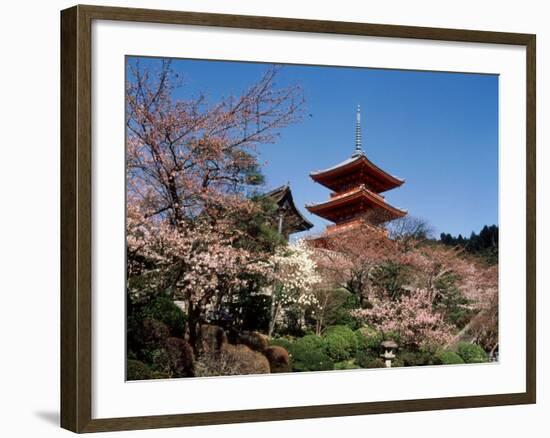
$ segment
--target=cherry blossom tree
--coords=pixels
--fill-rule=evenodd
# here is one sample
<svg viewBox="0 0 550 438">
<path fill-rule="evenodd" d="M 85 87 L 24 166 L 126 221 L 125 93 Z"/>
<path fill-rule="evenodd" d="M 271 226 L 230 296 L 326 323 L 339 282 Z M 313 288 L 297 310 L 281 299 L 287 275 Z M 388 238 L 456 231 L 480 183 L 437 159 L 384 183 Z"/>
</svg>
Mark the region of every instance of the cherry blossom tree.
<svg viewBox="0 0 550 438">
<path fill-rule="evenodd" d="M 395 241 L 388 238 L 385 233 L 368 225 L 364 224 L 351 232 L 325 236 L 310 241 L 311 245 L 318 248 L 316 252 L 317 263 L 325 276 L 331 277 L 337 287 L 343 287 L 357 296 L 362 306 L 366 303 L 374 292 L 374 286 L 372 282 L 372 273 L 379 265 L 392 261 L 400 263 L 402 256 Z"/>
<path fill-rule="evenodd" d="M 402 251 L 407 251 L 428 239 L 433 234 L 433 230 L 427 221 L 410 215 L 407 215 L 390 222 L 387 228 L 388 230 L 388 237 L 397 242 Z"/>
<path fill-rule="evenodd" d="M 361 298 L 361 307 L 352 314 L 382 331 L 398 331 L 405 342 L 417 348 L 438 344 L 442 346 L 450 342 L 459 331 L 454 322 L 452 312 L 461 311 L 470 317 L 476 314 L 475 323 L 468 326 L 468 330 L 488 345 L 495 341 L 498 330 L 496 313 L 498 300 L 497 285 L 498 276 L 496 269 L 465 253 L 462 249 L 445 246 L 423 238 L 419 239 L 410 235 L 407 230 L 425 230 L 429 228 L 422 222 L 402 224 L 398 227 L 405 235 L 394 235 L 392 239 L 382 232 L 373 230 L 367 226 L 349 233 L 330 235 L 311 241 L 312 246 L 316 246 L 315 258 L 323 279 L 335 288 L 343 286 Z M 387 281 L 379 281 L 381 272 L 389 272 L 393 269 L 400 270 L 405 274 L 391 278 L 392 282 L 402 282 L 396 286 Z M 327 297 L 321 293 L 321 302 Z"/>
<path fill-rule="evenodd" d="M 414 286 L 427 290 L 430 294 L 430 299 L 436 306 L 446 304 L 446 294 L 450 291 L 444 287 L 447 279 L 452 279 L 453 284 L 464 299 L 462 306 L 474 315 L 493 307 L 492 303 L 498 299 L 498 267 L 488 265 L 478 258 L 468 254 L 461 248 L 448 247 L 437 243 L 420 245 L 408 254 L 408 262 L 414 271 Z M 443 311 L 450 310 L 447 306 Z"/>
<path fill-rule="evenodd" d="M 238 96 L 230 96 L 212 104 L 202 95 L 176 101 L 173 96 L 181 81 L 171 69 L 169 61 L 161 61 L 159 72 L 141 69 L 138 62 L 131 64 L 126 89 L 127 129 L 127 226 L 128 290 L 132 300 L 145 299 L 148 294 L 165 293 L 185 303 L 188 315 L 189 340 L 196 351 L 200 346 L 200 325 L 204 320 L 207 307 L 216 305 L 242 287 L 255 275 L 265 275 L 268 254 L 249 243 L 258 237 L 241 225 L 258 213 L 259 206 L 248 195 L 251 188 L 263 181 L 255 151 L 257 145 L 275 142 L 283 128 L 300 119 L 303 101 L 300 89 L 295 86 L 280 88 L 275 83 L 278 68 L 268 69 L 258 82 Z"/>
<path fill-rule="evenodd" d="M 280 247 L 269 260 L 267 265 L 271 272 L 271 293 L 272 299 L 271 312 L 271 316 L 268 334 L 271 337 L 282 308 L 292 305 L 298 305 L 302 310 L 309 306 L 317 303 L 313 288 L 321 280 L 317 272 L 317 267 L 313 258 L 312 251 L 302 239 L 292 244 L 287 247 Z"/>
<path fill-rule="evenodd" d="M 241 194 L 246 188 L 261 182 L 261 175 L 255 152 L 257 145 L 276 142 L 282 128 L 299 120 L 301 116 L 303 100 L 300 89 L 296 86 L 277 88 L 275 82 L 278 68 L 270 68 L 259 80 L 241 95 L 224 98 L 210 105 L 203 95 L 188 99 L 174 100 L 172 96 L 180 81 L 171 69 L 169 61 L 162 61 L 160 71 L 155 75 L 149 70 L 142 70 L 137 62 L 130 69 L 130 77 L 126 89 L 127 123 L 127 147 L 128 193 L 141 200 L 148 210 L 148 215 L 161 215 L 176 226 L 183 220 L 203 215 L 215 218 L 229 205 L 238 209 L 248 202 Z"/>
<path fill-rule="evenodd" d="M 446 323 L 442 314 L 434 310 L 432 298 L 432 294 L 428 290 L 419 289 L 394 301 L 376 298 L 371 301 L 371 307 L 367 309 L 360 309 L 353 312 L 354 316 L 358 317 L 377 330 L 385 334 L 394 333 L 398 335 L 402 345 L 409 347 L 428 349 L 433 349 L 446 343 L 452 338 L 453 328 L 450 324 Z"/>
</svg>

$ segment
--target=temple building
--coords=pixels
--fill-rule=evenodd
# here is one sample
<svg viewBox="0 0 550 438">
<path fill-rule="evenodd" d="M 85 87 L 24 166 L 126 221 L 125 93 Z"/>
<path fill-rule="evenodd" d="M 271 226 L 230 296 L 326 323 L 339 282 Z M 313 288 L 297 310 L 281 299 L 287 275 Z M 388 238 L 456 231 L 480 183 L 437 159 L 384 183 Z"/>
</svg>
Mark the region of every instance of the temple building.
<svg viewBox="0 0 550 438">
<path fill-rule="evenodd" d="M 298 232 L 306 231 L 312 228 L 313 224 L 309 220 L 305 218 L 295 205 L 290 187 L 288 184 L 277 188 L 265 194 L 265 196 L 270 197 L 277 205 L 277 210 L 274 219 L 275 223 L 274 224 L 280 234 L 282 235 L 288 240 L 290 234 Z"/>
<path fill-rule="evenodd" d="M 356 134 L 355 149 L 350 158 L 334 166 L 327 169 L 310 173 L 310 177 L 316 182 L 332 190 L 329 200 L 321 203 L 305 205 L 308 211 L 334 223 L 326 228 L 326 235 L 338 232 L 346 231 L 363 224 L 385 232 L 384 223 L 405 216 L 407 212 L 387 203 L 382 193 L 400 186 L 404 183 L 404 180 L 391 175 L 377 166 L 369 160 L 362 149 L 361 138 L 361 129 L 360 108 L 358 105 L 356 120 Z"/>
</svg>

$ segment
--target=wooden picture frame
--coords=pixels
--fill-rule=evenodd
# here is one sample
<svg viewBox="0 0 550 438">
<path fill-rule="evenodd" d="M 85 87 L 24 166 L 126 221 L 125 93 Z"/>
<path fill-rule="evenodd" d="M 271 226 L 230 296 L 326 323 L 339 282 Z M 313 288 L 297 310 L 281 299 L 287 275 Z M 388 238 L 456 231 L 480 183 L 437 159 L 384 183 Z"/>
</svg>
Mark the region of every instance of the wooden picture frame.
<svg viewBox="0 0 550 438">
<path fill-rule="evenodd" d="M 536 215 L 535 192 L 536 81 L 535 77 L 536 35 L 526 34 L 356 23 L 202 13 L 86 6 L 76 6 L 61 12 L 61 426 L 75 432 L 90 432 L 266 421 L 464 408 L 536 403 L 536 350 L 535 219 Z M 527 87 L 525 91 L 526 107 L 527 182 L 526 291 L 526 391 L 521 393 L 343 404 L 187 414 L 97 419 L 92 419 L 92 272 L 91 268 L 92 228 L 92 190 L 91 121 L 92 93 L 91 89 L 92 45 L 91 25 L 93 20 L 106 20 L 190 25 L 384 37 L 516 45 L 525 46 Z"/>
</svg>

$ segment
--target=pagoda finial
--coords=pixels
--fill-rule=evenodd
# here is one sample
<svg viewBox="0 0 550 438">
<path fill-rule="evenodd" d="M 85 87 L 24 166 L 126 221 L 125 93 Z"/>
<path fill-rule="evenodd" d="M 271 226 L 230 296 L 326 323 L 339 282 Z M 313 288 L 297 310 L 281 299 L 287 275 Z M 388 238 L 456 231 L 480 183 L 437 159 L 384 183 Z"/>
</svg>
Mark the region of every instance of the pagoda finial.
<svg viewBox="0 0 550 438">
<path fill-rule="evenodd" d="M 357 105 L 356 122 L 355 143 L 355 148 L 354 152 L 352 156 L 358 156 L 363 154 L 364 153 L 362 148 L 361 135 L 361 122 L 360 105 Z"/>
</svg>

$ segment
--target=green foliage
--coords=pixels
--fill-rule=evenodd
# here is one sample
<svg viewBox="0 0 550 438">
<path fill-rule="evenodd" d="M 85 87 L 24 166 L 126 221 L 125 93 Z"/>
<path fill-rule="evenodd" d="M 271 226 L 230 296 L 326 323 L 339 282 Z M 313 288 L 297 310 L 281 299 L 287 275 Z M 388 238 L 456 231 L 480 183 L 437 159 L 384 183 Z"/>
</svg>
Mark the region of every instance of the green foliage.
<svg viewBox="0 0 550 438">
<path fill-rule="evenodd" d="M 169 297 L 161 293 L 147 301 L 138 303 L 134 303 L 127 296 L 127 340 L 128 354 L 132 354 L 140 360 L 145 360 L 146 363 L 151 364 L 143 357 L 146 351 L 151 352 L 162 340 L 171 336 L 182 337 L 185 331 L 186 316 L 179 307 L 177 307 Z"/>
<path fill-rule="evenodd" d="M 245 178 L 245 184 L 252 186 L 257 186 L 261 185 L 265 183 L 265 176 L 262 174 L 260 166 L 256 163 L 255 165 L 251 165 L 246 169 Z"/>
<path fill-rule="evenodd" d="M 409 280 L 409 273 L 407 267 L 393 262 L 389 262 L 379 266 L 373 271 L 371 280 L 374 286 L 384 291 L 388 295 L 391 300 L 397 300 L 405 291 L 403 287 Z"/>
<path fill-rule="evenodd" d="M 372 351 L 377 352 L 380 347 L 380 343 L 384 340 L 384 336 L 379 332 L 369 327 L 364 327 L 355 331 L 355 335 L 357 340 L 357 352 L 367 352 Z"/>
<path fill-rule="evenodd" d="M 324 338 L 325 350 L 329 357 L 336 362 L 346 361 L 352 358 L 355 354 L 357 350 L 357 339 L 353 330 L 346 326 L 334 326 L 328 328 L 325 332 L 323 338 Z"/>
<path fill-rule="evenodd" d="M 156 297 L 150 302 L 143 306 L 141 314 L 142 318 L 146 318 L 153 319 L 162 323 L 168 327 L 171 336 L 182 337 L 185 332 L 185 327 L 186 317 L 182 310 L 175 304 L 171 298 L 166 295 L 162 294 Z"/>
<path fill-rule="evenodd" d="M 334 362 L 321 350 L 301 350 L 294 348 L 294 353 L 292 353 L 292 367 L 294 371 L 325 371 L 334 369 Z"/>
<path fill-rule="evenodd" d="M 380 344 L 385 338 L 383 334 L 370 327 L 364 327 L 355 331 L 355 335 L 357 343 L 356 363 L 362 368 L 376 368 L 380 357 Z"/>
<path fill-rule="evenodd" d="M 284 321 L 281 327 L 278 327 L 277 332 L 281 335 L 286 335 L 295 337 L 299 337 L 304 336 L 305 332 L 302 326 L 302 310 L 296 306 L 294 307 L 287 307 L 285 312 L 283 316 Z"/>
<path fill-rule="evenodd" d="M 243 231 L 243 236 L 234 244 L 254 252 L 258 251 L 270 253 L 273 253 L 278 246 L 287 244 L 285 238 L 278 233 L 277 226 L 274 221 L 276 211 L 278 207 L 276 203 L 272 198 L 256 193 L 251 196 L 250 200 L 255 204 L 256 208 L 252 215 L 240 218 L 237 218 L 236 227 Z"/>
<path fill-rule="evenodd" d="M 404 366 L 415 366 L 430 365 L 434 364 L 435 357 L 431 352 L 425 351 L 413 351 L 406 350 L 398 352 L 398 358 L 403 361 Z"/>
<path fill-rule="evenodd" d="M 298 339 L 293 343 L 291 348 L 295 348 L 295 347 L 308 349 L 309 350 L 317 350 L 315 349 L 323 350 L 325 345 L 322 338 L 316 335 L 307 335 Z"/>
<path fill-rule="evenodd" d="M 320 371 L 333 369 L 334 364 L 330 357 L 325 352 L 325 343 L 321 337 L 314 335 L 307 335 L 298 340 L 290 346 L 289 351 L 292 361 L 292 368 L 296 371 Z"/>
<path fill-rule="evenodd" d="M 391 340 L 395 341 L 398 345 L 401 345 L 401 337 L 399 333 L 398 332 L 390 331 L 391 332 L 387 332 L 383 333 L 383 340 Z"/>
<path fill-rule="evenodd" d="M 161 347 L 165 339 L 167 339 L 170 335 L 168 327 L 163 323 L 153 319 L 146 318 L 134 327 L 128 339 L 128 349 L 134 354 L 137 359 L 142 361 L 151 366 L 153 363 L 154 357 L 158 354 L 157 350 Z"/>
<path fill-rule="evenodd" d="M 363 350 L 357 352 L 355 360 L 357 365 L 362 368 L 371 368 L 371 364 L 373 360 L 379 359 L 379 355 L 376 351 L 372 350 Z"/>
<path fill-rule="evenodd" d="M 269 340 L 269 345 L 272 346 L 279 346 L 283 348 L 288 351 L 289 351 L 290 347 L 291 347 L 292 343 L 291 341 L 285 338 L 273 338 Z"/>
<path fill-rule="evenodd" d="M 234 301 L 227 306 L 228 314 L 232 316 L 235 326 L 241 331 L 262 331 L 266 332 L 268 329 L 270 318 L 271 297 L 264 295 L 258 295 L 252 294 L 250 289 L 246 289 L 241 291 L 236 297 Z"/>
<path fill-rule="evenodd" d="M 341 336 L 334 334 L 328 335 L 324 338 L 325 342 L 325 346 L 326 352 L 331 359 L 338 362 L 347 360 L 352 356 L 352 352 L 348 350 L 349 345 Z"/>
<path fill-rule="evenodd" d="M 497 225 L 493 225 L 489 226 L 485 225 L 482 229 L 479 234 L 472 232 L 469 238 L 465 238 L 461 235 L 454 237 L 450 234 L 442 233 L 440 237 L 440 241 L 445 244 L 451 246 L 463 246 L 467 252 L 478 256 L 488 264 L 498 264 L 499 240 L 499 229 Z"/>
<path fill-rule="evenodd" d="M 458 355 L 463 359 L 465 363 L 480 363 L 487 362 L 488 358 L 486 353 L 481 346 L 464 342 L 458 343 L 457 351 Z"/>
<path fill-rule="evenodd" d="M 356 344 L 356 338 L 355 334 L 353 330 L 347 326 L 343 325 L 338 325 L 329 327 L 325 330 L 324 335 L 333 335 L 333 334 L 341 336 L 345 338 L 350 342 Z"/>
<path fill-rule="evenodd" d="M 397 357 L 396 358 L 392 360 L 392 365 L 391 363 L 392 368 L 400 367 L 404 367 L 405 366 L 404 362 L 401 358 Z"/>
<path fill-rule="evenodd" d="M 343 370 L 356 369 L 361 368 L 356 364 L 355 360 L 346 360 L 348 361 L 338 362 L 334 364 L 334 370 Z"/>
<path fill-rule="evenodd" d="M 434 285 L 439 292 L 440 299 L 435 303 L 435 307 L 441 310 L 444 315 L 447 322 L 458 327 L 460 329 L 464 327 L 470 320 L 473 315 L 472 311 L 469 307 L 470 301 L 466 299 L 456 284 L 458 279 L 455 274 L 449 273 L 438 278 Z"/>
<path fill-rule="evenodd" d="M 140 361 L 132 359 L 127 359 L 127 380 L 146 380 L 152 378 L 152 373 L 149 367 L 144 363 Z"/>
<path fill-rule="evenodd" d="M 457 353 L 448 350 L 444 350 L 439 352 L 435 354 L 434 363 L 437 364 L 441 364 L 445 365 L 450 364 L 464 364 L 464 360 Z"/>
<path fill-rule="evenodd" d="M 379 357 L 373 358 L 375 357 L 371 357 L 365 356 L 361 363 L 360 364 L 361 368 L 385 368 L 385 363 L 383 359 Z"/>
<path fill-rule="evenodd" d="M 185 332 L 185 315 L 172 301 L 168 296 L 161 294 L 148 301 L 140 303 L 133 303 L 128 299 L 127 304 L 127 354 L 129 359 L 127 372 L 128 376 L 145 375 L 149 378 L 184 377 L 193 375 L 193 352 L 188 343 L 182 339 Z M 150 372 L 138 374 L 145 369 L 135 362 L 143 364 Z"/>
<path fill-rule="evenodd" d="M 347 326 L 354 330 L 360 327 L 361 325 L 357 319 L 350 314 L 351 310 L 357 309 L 360 307 L 359 298 L 354 294 L 343 288 L 340 288 L 330 291 L 330 307 L 325 311 L 324 320 L 326 326 L 341 325 Z"/>
</svg>

